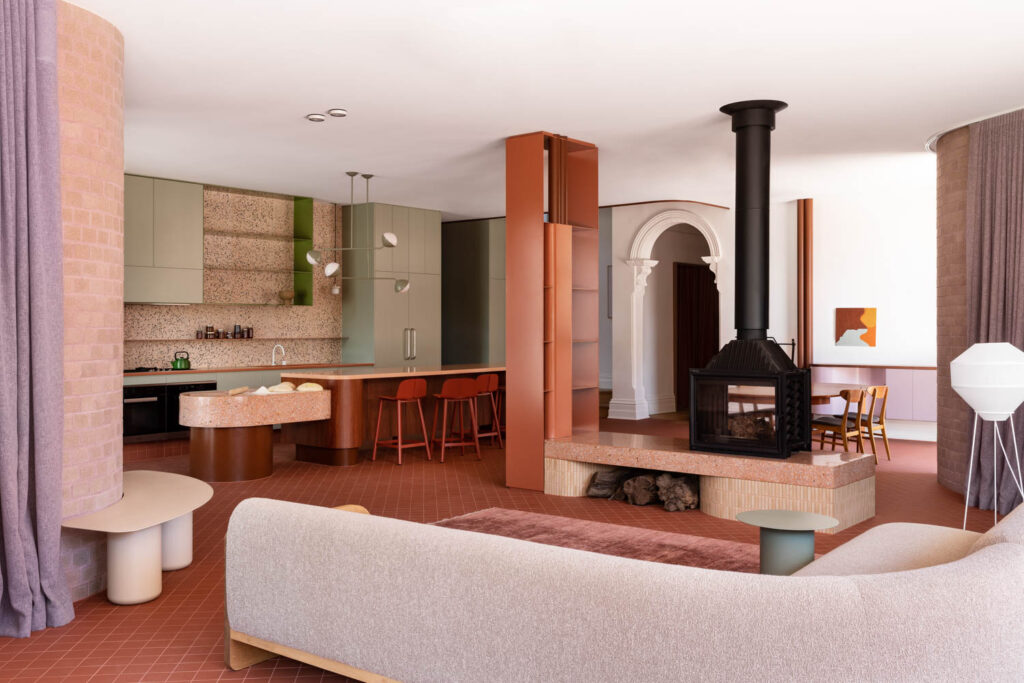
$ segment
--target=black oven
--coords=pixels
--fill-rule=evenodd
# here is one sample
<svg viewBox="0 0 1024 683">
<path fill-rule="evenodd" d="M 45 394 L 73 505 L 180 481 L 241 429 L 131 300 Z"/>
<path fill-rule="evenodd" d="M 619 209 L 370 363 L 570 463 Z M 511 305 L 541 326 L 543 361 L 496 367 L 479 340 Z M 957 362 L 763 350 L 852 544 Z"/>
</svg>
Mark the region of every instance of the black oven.
<svg viewBox="0 0 1024 683">
<path fill-rule="evenodd" d="M 133 442 L 164 438 L 172 438 L 187 433 L 188 428 L 180 425 L 178 420 L 179 404 L 179 395 L 184 392 L 212 390 L 217 388 L 215 381 L 189 383 L 140 385 L 125 386 L 123 396 L 123 434 L 126 441 Z"/>
</svg>

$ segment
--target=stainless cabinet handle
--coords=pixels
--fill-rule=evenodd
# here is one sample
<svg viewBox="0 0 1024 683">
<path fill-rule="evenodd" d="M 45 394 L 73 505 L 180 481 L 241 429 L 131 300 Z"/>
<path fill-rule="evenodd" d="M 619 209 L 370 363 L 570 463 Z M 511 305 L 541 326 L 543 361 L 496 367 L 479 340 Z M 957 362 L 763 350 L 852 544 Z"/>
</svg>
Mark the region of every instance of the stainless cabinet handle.
<svg viewBox="0 0 1024 683">
<path fill-rule="evenodd" d="M 403 328 L 403 360 L 411 360 L 411 341 L 410 328 Z"/>
<path fill-rule="evenodd" d="M 146 403 L 155 402 L 159 401 L 159 397 L 146 397 L 125 399 L 123 400 L 124 404 L 129 404 Z"/>
<path fill-rule="evenodd" d="M 416 328 L 411 328 L 412 338 L 412 344 L 411 359 L 414 360 L 417 358 L 417 332 Z"/>
</svg>

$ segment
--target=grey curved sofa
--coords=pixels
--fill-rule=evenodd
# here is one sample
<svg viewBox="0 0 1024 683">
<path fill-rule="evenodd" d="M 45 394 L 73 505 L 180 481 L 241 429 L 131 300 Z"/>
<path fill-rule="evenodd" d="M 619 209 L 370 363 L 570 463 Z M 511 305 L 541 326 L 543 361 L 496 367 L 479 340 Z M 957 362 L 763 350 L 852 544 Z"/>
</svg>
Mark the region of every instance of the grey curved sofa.
<svg viewBox="0 0 1024 683">
<path fill-rule="evenodd" d="M 1016 512 L 984 535 L 924 525 L 881 525 L 833 551 L 791 577 L 751 575 L 632 560 L 493 536 L 268 499 L 247 499 L 231 515 L 226 542 L 227 660 L 232 669 L 246 666 L 279 653 L 362 680 L 439 681 L 822 681 L 1023 680 L 1024 670 L 1024 513 Z"/>
</svg>

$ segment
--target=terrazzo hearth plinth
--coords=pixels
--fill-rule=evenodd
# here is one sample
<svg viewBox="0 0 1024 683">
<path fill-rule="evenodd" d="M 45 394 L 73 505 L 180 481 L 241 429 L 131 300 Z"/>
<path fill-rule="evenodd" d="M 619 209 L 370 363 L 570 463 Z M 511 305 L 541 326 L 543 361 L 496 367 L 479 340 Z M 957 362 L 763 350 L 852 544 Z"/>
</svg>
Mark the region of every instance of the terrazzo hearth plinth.
<svg viewBox="0 0 1024 683">
<path fill-rule="evenodd" d="M 836 533 L 875 516 L 875 464 L 872 454 L 825 452 L 800 452 L 786 459 L 758 458 L 691 451 L 685 439 L 648 435 L 599 432 L 547 440 L 545 444 L 545 494 L 583 497 L 594 472 L 617 466 L 693 474 L 700 477 L 700 510 L 706 514 L 725 519 L 734 519 L 741 511 L 770 508 L 822 514 L 839 519 L 839 525 L 823 533 Z"/>
</svg>

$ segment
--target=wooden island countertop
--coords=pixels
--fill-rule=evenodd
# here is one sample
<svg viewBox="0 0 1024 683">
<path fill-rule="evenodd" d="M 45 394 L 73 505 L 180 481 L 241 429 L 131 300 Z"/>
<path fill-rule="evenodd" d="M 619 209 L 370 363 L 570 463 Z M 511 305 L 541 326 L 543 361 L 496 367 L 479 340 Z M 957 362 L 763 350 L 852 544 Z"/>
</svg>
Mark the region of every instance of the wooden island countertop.
<svg viewBox="0 0 1024 683">
<path fill-rule="evenodd" d="M 282 371 L 282 380 L 288 379 L 355 380 L 382 379 L 487 373 L 505 371 L 505 367 L 477 364 L 451 364 L 447 365 L 398 367 L 355 366 L 327 369 L 292 371 Z"/>
<path fill-rule="evenodd" d="M 284 441 L 296 443 L 296 459 L 323 464 L 348 466 L 357 464 L 359 450 L 371 447 L 374 435 L 372 430 L 380 396 L 392 395 L 402 379 L 423 377 L 428 383 L 427 404 L 433 403 L 432 394 L 439 392 L 445 379 L 456 376 L 475 376 L 487 373 L 504 373 L 505 365 L 469 364 L 451 364 L 402 367 L 354 367 L 302 370 L 282 370 L 281 378 L 296 383 L 311 381 L 321 384 L 331 395 L 331 419 L 287 424 L 282 425 Z M 390 419 L 384 427 L 385 433 L 391 433 Z"/>
</svg>

